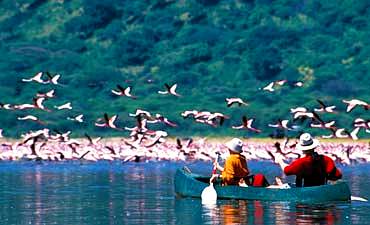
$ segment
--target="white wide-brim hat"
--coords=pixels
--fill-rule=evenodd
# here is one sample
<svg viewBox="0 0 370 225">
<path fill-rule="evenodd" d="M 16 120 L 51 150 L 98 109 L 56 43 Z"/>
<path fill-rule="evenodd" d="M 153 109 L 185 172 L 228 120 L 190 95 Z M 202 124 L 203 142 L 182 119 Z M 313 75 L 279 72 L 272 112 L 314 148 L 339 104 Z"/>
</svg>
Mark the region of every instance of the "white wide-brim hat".
<svg viewBox="0 0 370 225">
<path fill-rule="evenodd" d="M 225 143 L 225 146 L 230 150 L 237 153 L 241 153 L 242 151 L 243 143 L 240 139 L 236 138 L 233 138 L 233 139 Z"/>
<path fill-rule="evenodd" d="M 316 139 L 312 138 L 312 136 L 308 133 L 304 133 L 300 136 L 298 144 L 296 145 L 296 149 L 298 150 L 305 151 L 314 149 L 320 145 L 320 142 Z"/>
</svg>

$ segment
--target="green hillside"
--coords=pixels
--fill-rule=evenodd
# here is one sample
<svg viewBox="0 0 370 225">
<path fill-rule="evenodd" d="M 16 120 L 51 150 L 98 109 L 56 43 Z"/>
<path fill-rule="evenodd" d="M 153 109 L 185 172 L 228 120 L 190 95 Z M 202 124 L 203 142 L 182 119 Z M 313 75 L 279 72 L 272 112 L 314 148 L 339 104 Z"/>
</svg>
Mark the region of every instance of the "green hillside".
<svg viewBox="0 0 370 225">
<path fill-rule="evenodd" d="M 64 131 L 71 130 L 78 136 L 86 132 L 97 135 L 120 136 L 128 133 L 95 127 L 94 122 L 105 113 L 119 115 L 118 123 L 119 127 L 135 125 L 135 120 L 127 116 L 138 108 L 162 114 L 179 124 L 178 128 L 153 127 L 167 130 L 172 135 L 256 135 L 250 132 L 232 130 L 231 125 L 239 125 L 242 115 L 256 118 L 254 126 L 263 130 L 259 137 L 267 136 L 274 130 L 266 126 L 280 119 L 291 119 L 289 108 L 303 106 L 311 109 L 320 107 L 315 99 L 320 99 L 329 104 L 336 105 L 339 113 L 334 115 L 321 115 L 324 120 L 336 119 L 338 127 L 350 127 L 355 117 L 369 118 L 369 112 L 359 107 L 345 114 L 346 105 L 341 100 L 356 98 L 369 102 L 370 98 L 370 28 L 368 20 L 370 16 L 370 1 L 282 0 L 278 1 L 266 0 L 143 0 L 139 1 L 117 0 L 21 0 L 1 0 L 0 8 L 0 102 L 13 104 L 30 103 L 37 90 L 43 92 L 55 88 L 57 97 L 46 101 L 45 105 L 54 111 L 46 112 L 37 110 L 19 111 L 0 110 L 0 122 L 5 136 L 18 136 L 26 130 L 43 128 L 39 124 L 27 121 L 18 121 L 16 117 L 28 114 L 36 115 L 46 122 L 48 128 Z M 222 127 L 214 128 L 182 119 L 179 113 L 191 109 L 223 112 L 231 117 Z M 20 79 L 31 77 L 39 71 L 48 71 L 53 74 L 61 73 L 60 86 L 25 83 Z M 303 81 L 303 87 L 294 87 L 287 84 L 277 88 L 275 92 L 270 93 L 259 89 L 275 80 Z M 125 87 L 132 86 L 132 93 L 139 97 L 135 100 L 111 95 L 111 90 L 118 84 Z M 177 91 L 184 97 L 158 95 L 157 91 L 164 90 L 164 83 L 178 84 Z M 226 108 L 226 97 L 239 97 L 248 102 L 249 106 Z M 55 111 L 54 106 L 72 101 L 73 111 Z M 84 113 L 86 122 L 81 124 L 66 120 L 67 116 L 73 116 Z M 366 133 L 360 133 L 359 137 L 366 137 Z"/>
</svg>

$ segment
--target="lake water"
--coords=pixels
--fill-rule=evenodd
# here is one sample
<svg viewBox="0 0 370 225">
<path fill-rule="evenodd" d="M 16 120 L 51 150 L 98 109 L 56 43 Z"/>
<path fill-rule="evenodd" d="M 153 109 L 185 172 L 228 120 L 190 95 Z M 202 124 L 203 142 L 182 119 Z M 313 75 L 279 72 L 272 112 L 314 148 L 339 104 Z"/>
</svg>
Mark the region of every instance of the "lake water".
<svg viewBox="0 0 370 225">
<path fill-rule="evenodd" d="M 370 218 L 370 206 L 369 202 L 335 203 L 323 205 L 302 205 L 286 202 L 241 201 L 233 200 L 218 200 L 217 206 L 209 208 L 202 205 L 200 199 L 181 198 L 175 197 L 173 179 L 176 169 L 186 165 L 195 172 L 206 174 L 211 173 L 211 163 L 200 162 L 190 163 L 156 162 L 123 164 L 119 162 L 80 163 L 76 162 L 70 163 L 0 162 L 0 224 L 140 224 L 292 224 L 369 224 Z M 350 181 L 352 195 L 370 198 L 370 164 L 364 164 L 347 167 L 341 167 L 345 179 Z M 276 165 L 269 163 L 250 162 L 249 166 L 252 171 L 265 173 L 270 180 L 280 172 Z"/>
</svg>

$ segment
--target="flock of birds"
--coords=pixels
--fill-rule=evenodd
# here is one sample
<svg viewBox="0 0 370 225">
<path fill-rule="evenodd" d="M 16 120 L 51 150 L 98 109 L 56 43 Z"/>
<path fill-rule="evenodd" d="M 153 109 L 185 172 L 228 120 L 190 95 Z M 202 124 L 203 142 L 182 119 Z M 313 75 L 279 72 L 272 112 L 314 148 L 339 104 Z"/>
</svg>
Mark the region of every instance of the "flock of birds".
<svg viewBox="0 0 370 225">
<path fill-rule="evenodd" d="M 74 139 L 70 137 L 71 131 L 64 133 L 57 130 L 50 131 L 47 127 L 47 123 L 34 115 L 30 114 L 16 118 L 19 120 L 36 122 L 45 128 L 21 135 L 21 140 L 14 142 L 3 142 L 0 147 L 0 160 L 17 160 L 21 159 L 38 160 L 112 160 L 119 159 L 125 161 L 140 161 L 153 159 L 160 160 L 187 160 L 191 159 L 212 160 L 215 152 L 224 149 L 222 145 L 209 143 L 202 139 L 195 141 L 189 137 L 184 145 L 181 139 L 177 138 L 175 143 L 168 140 L 168 132 L 161 130 L 151 130 L 147 124 L 163 124 L 170 127 L 178 127 L 177 123 L 158 113 L 152 113 L 138 108 L 135 113 L 129 113 L 129 116 L 135 118 L 136 126 L 132 127 L 119 127 L 116 122 L 118 118 L 117 114 L 113 115 L 103 114 L 101 118 L 96 118 L 94 126 L 129 132 L 129 138 L 123 138 L 118 143 L 111 142 L 100 143 L 101 137 L 93 138 L 86 134 L 86 140 L 80 139 Z M 319 107 L 312 110 L 304 107 L 290 108 L 292 119 L 278 119 L 266 126 L 284 131 L 297 131 L 299 127 L 297 123 L 308 121 L 310 127 L 329 131 L 328 135 L 321 136 L 321 138 L 348 138 L 354 140 L 358 140 L 358 133 L 362 130 L 366 133 L 370 133 L 370 120 L 361 118 L 354 119 L 351 130 L 335 126 L 336 121 L 324 121 L 321 115 L 325 113 L 338 113 L 335 105 L 329 105 L 321 100 L 317 99 Z M 350 164 L 354 162 L 369 162 L 369 145 L 358 143 L 346 146 L 342 144 L 323 144 L 321 149 L 339 163 Z M 289 138 L 283 143 L 271 144 L 247 143 L 244 153 L 248 159 L 265 160 L 273 160 L 276 152 L 287 158 L 295 158 L 300 157 L 299 153 L 289 149 L 295 144 L 289 144 Z M 0 109 L 12 111 L 39 110 L 51 113 L 51 109 L 44 105 L 46 101 L 56 97 L 55 88 L 47 92 L 37 92 L 33 98 L 32 103 L 18 104 L 0 103 Z M 220 112 L 216 112 L 192 110 L 186 110 L 180 114 L 185 119 L 192 119 L 196 122 L 214 127 L 221 126 L 231 117 Z M 25 82 L 34 82 L 44 85 L 66 86 L 58 82 L 61 77 L 58 73 L 53 75 L 48 72 L 40 72 L 30 78 L 21 80 Z M 231 129 L 244 130 L 261 134 L 262 130 L 254 126 L 255 118 L 250 118 L 246 116 L 242 116 L 240 124 L 232 125 Z M 259 89 L 268 92 L 274 92 L 277 86 L 282 86 L 286 84 L 296 87 L 301 87 L 305 84 L 300 81 L 277 80 Z M 369 111 L 370 105 L 366 102 L 358 99 L 342 100 L 347 106 L 346 112 L 349 113 L 358 107 Z M 132 87 L 123 87 L 117 84 L 115 89 L 110 90 L 112 94 L 117 96 L 138 99 L 132 92 Z M 166 83 L 163 90 L 158 91 L 158 94 L 182 97 L 177 91 L 177 84 L 170 85 Z M 240 106 L 248 106 L 249 104 L 239 97 L 225 98 L 226 107 Z M 65 119 L 79 123 L 85 123 L 84 114 L 81 113 L 75 116 L 69 116 Z M 61 105 L 55 105 L 53 110 L 73 110 L 72 103 L 67 102 Z M 0 138 L 2 138 L 2 129 L 0 129 Z"/>
</svg>

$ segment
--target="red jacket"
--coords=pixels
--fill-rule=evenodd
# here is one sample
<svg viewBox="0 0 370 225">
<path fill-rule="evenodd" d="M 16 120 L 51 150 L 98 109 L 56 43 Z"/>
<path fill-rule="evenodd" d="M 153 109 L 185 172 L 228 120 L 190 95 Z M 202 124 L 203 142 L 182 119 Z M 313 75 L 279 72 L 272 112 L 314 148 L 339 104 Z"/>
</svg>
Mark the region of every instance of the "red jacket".
<svg viewBox="0 0 370 225">
<path fill-rule="evenodd" d="M 294 161 L 288 166 L 284 168 L 284 173 L 287 175 L 297 175 L 296 185 L 301 187 L 301 183 L 303 179 L 304 186 L 316 186 L 325 184 L 327 180 L 336 180 L 341 178 L 342 174 L 340 170 L 336 167 L 333 160 L 329 157 L 323 155 L 319 155 L 316 153 L 314 153 L 314 156 L 308 155 L 302 158 L 298 159 Z"/>
</svg>

